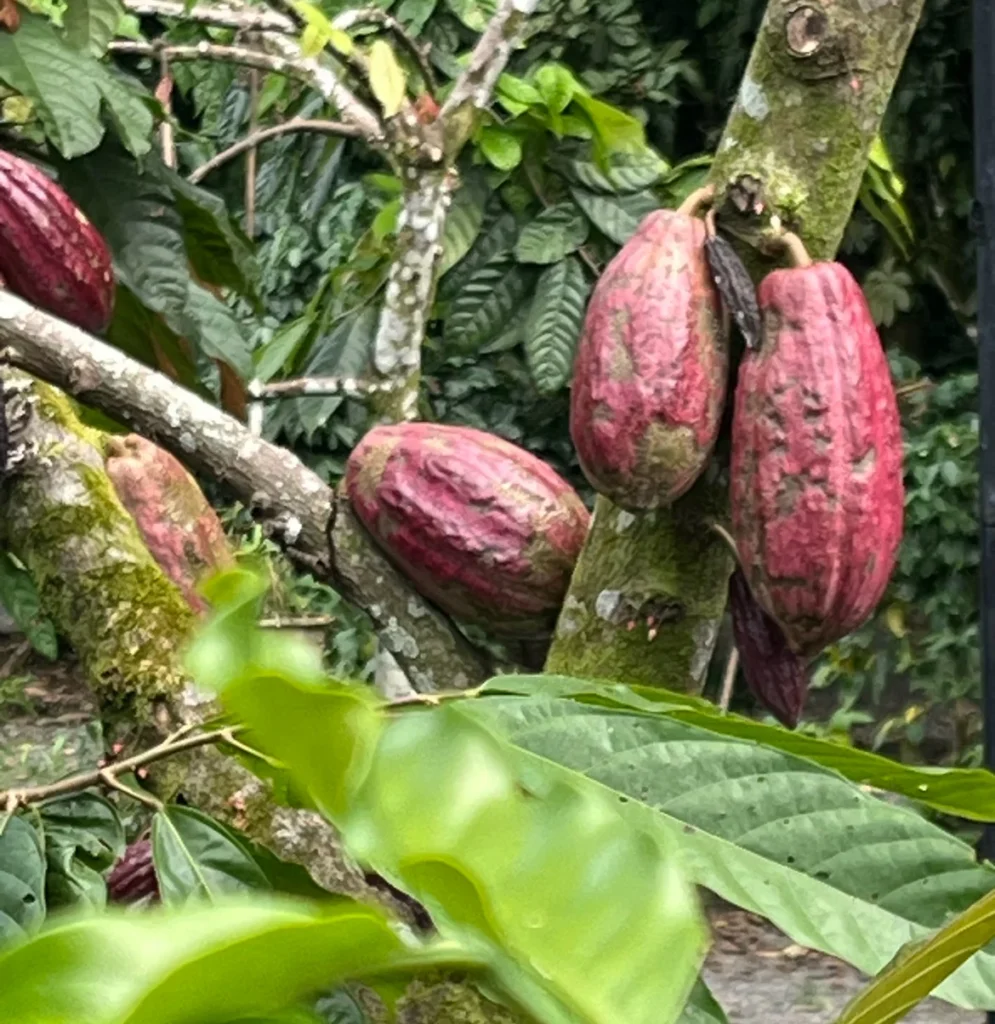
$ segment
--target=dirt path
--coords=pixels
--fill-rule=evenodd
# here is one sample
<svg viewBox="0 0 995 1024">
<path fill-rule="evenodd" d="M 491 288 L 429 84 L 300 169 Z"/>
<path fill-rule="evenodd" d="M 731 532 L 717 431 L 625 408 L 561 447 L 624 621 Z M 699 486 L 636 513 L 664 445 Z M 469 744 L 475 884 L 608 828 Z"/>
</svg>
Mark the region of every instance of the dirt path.
<svg viewBox="0 0 995 1024">
<path fill-rule="evenodd" d="M 865 979 L 854 969 L 834 959 L 793 945 L 788 938 L 760 918 L 720 903 L 709 910 L 714 942 L 705 969 L 705 979 L 732 1024 L 832 1024 L 846 1004 L 864 987 Z M 963 1011 L 938 1001 L 931 1001 L 922 1005 L 904 1019 L 909 1024 L 984 1024 L 985 1015 Z"/>
</svg>

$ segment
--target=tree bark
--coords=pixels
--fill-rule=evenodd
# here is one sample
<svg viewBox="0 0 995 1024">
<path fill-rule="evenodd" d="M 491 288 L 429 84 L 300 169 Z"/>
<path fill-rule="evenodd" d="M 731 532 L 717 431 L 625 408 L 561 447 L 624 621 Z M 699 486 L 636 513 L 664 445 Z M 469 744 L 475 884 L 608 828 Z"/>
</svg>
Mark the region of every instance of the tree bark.
<svg viewBox="0 0 995 1024">
<path fill-rule="evenodd" d="M 713 165 L 711 179 L 718 189 L 719 225 L 747 244 L 756 243 L 774 216 L 801 236 L 815 258 L 830 259 L 835 253 L 856 199 L 868 157 L 922 8 L 922 0 L 771 0 Z M 576 568 L 547 663 L 548 670 L 696 692 L 701 687 L 722 616 L 732 560 L 709 523 L 726 517 L 727 485 L 725 466 L 715 465 L 711 475 L 670 508 L 632 516 L 599 497 L 590 536 Z M 749 261 L 759 277 L 771 266 L 754 250 Z M 665 615 L 655 632 L 646 626 L 646 610 Z"/>
</svg>

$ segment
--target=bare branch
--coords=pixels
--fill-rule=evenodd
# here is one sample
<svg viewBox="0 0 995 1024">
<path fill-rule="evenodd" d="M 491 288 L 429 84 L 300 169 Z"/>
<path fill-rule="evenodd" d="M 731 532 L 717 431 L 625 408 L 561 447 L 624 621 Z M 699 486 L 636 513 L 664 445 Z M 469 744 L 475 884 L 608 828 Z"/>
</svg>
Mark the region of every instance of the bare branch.
<svg viewBox="0 0 995 1024">
<path fill-rule="evenodd" d="M 316 119 L 295 118 L 287 122 L 259 130 L 247 136 L 207 161 L 191 173 L 188 180 L 195 184 L 200 182 L 209 174 L 227 162 L 273 138 L 296 132 L 333 135 L 350 138 L 361 138 L 361 132 L 356 126 L 337 121 Z"/>
<path fill-rule="evenodd" d="M 425 49 L 412 38 L 401 23 L 381 8 L 372 7 L 346 11 L 338 15 L 333 22 L 334 27 L 347 31 L 359 24 L 370 23 L 380 25 L 397 38 L 401 42 L 414 58 L 430 93 L 435 96 L 437 89 L 437 83 Z"/>
<path fill-rule="evenodd" d="M 205 60 L 232 63 L 297 78 L 313 87 L 346 118 L 371 145 L 378 145 L 384 141 L 384 129 L 378 117 L 343 84 L 334 70 L 315 59 L 302 57 L 295 42 L 277 34 L 269 34 L 263 37 L 264 46 L 276 52 L 263 52 L 250 48 L 217 44 L 204 41 L 195 44 L 175 45 L 120 40 L 110 43 L 109 50 L 116 53 L 157 57 L 162 51 L 170 61 L 188 61 Z"/>
<path fill-rule="evenodd" d="M 446 129 L 447 152 L 457 154 L 472 133 L 477 111 L 485 109 L 491 101 L 495 86 L 521 36 L 526 20 L 537 8 L 539 0 L 501 0 L 499 7 L 475 47 L 465 70 L 454 85 L 442 108 L 440 118 L 448 122 Z"/>
<path fill-rule="evenodd" d="M 388 393 L 404 386 L 404 379 L 373 381 L 344 377 L 315 377 L 313 378 L 300 378 L 269 383 L 264 383 L 257 381 L 250 383 L 248 390 L 250 398 L 256 401 L 268 402 L 297 397 L 324 397 L 340 395 L 351 398 L 363 398 L 371 395 Z"/>
<path fill-rule="evenodd" d="M 255 7 L 247 8 L 224 2 L 196 4 L 188 10 L 184 0 L 123 0 L 123 5 L 131 14 L 168 18 L 242 30 L 283 32 L 294 34 L 298 26 L 292 18 L 266 7 Z"/>
</svg>

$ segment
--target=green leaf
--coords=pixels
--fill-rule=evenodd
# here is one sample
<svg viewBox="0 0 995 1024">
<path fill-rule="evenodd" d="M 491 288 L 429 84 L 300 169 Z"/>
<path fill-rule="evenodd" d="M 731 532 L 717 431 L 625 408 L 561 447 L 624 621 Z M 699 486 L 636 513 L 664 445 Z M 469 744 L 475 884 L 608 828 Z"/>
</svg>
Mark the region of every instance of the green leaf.
<svg viewBox="0 0 995 1024">
<path fill-rule="evenodd" d="M 577 776 L 552 778 L 540 771 L 520 771 L 508 747 L 457 710 L 447 707 L 387 719 L 364 770 L 350 766 L 356 786 L 343 788 L 341 774 L 329 773 L 330 735 L 339 742 L 353 731 L 342 710 L 329 718 L 327 691 L 284 679 L 245 676 L 225 689 L 224 701 L 266 744 L 267 749 L 294 771 L 322 806 L 339 808 L 333 818 L 357 858 L 414 894 L 431 912 L 442 934 L 489 948 L 496 980 L 542 1024 L 564 1024 L 574 1021 L 666 1024 L 677 1019 L 692 986 L 705 944 L 693 893 L 684 883 L 669 841 L 656 839 L 626 823 L 614 800 Z"/>
<path fill-rule="evenodd" d="M 585 308 L 590 289 L 584 270 L 578 259 L 572 256 L 546 269 L 538 280 L 525 329 L 524 345 L 530 370 L 537 389 L 542 394 L 551 394 L 561 389 L 570 379 L 577 342 L 583 325 Z"/>
<path fill-rule="evenodd" d="M 45 892 L 46 863 L 42 841 L 38 833 L 22 817 L 10 817 L 0 812 L 0 946 L 33 933 L 40 927 L 46 913 Z"/>
<path fill-rule="evenodd" d="M 625 799 L 620 808 L 634 824 L 676 837 L 695 882 L 736 905 L 765 917 L 799 944 L 843 959 L 869 974 L 877 973 L 907 942 L 919 939 L 995 887 L 995 870 L 977 863 L 972 848 L 909 810 L 874 799 L 844 779 L 804 760 L 750 743 L 728 739 L 670 718 L 594 707 L 563 699 L 493 697 L 467 703 L 465 711 L 518 744 L 532 768 L 580 773 Z M 978 955 L 943 984 L 938 994 L 957 1005 L 978 1010 L 995 1004 L 995 954 L 986 951 Z"/>
<path fill-rule="evenodd" d="M 126 848 L 124 828 L 114 807 L 99 794 L 86 792 L 44 802 L 39 807 L 39 826 L 43 832 L 48 869 L 46 883 L 47 904 L 49 908 L 79 905 L 102 908 L 107 900 L 103 874 Z"/>
<path fill-rule="evenodd" d="M 534 83 L 542 99 L 550 111 L 558 114 L 564 112 L 578 92 L 584 91 L 571 72 L 564 66 L 557 64 L 545 64 L 538 68 L 534 75 Z"/>
<path fill-rule="evenodd" d="M 314 326 L 314 314 L 309 314 L 282 326 L 265 345 L 253 353 L 255 378 L 264 382 L 269 381 L 287 367 Z"/>
<path fill-rule="evenodd" d="M 984 897 L 941 929 L 931 938 L 901 952 L 890 967 L 880 975 L 853 1000 L 838 1019 L 836 1024 L 893 1024 L 904 1017 L 914 1006 L 929 996 L 944 979 L 995 938 L 995 891 Z"/>
<path fill-rule="evenodd" d="M 397 18 L 410 34 L 417 36 L 421 33 L 436 8 L 437 0 L 403 0 L 397 11 Z"/>
<path fill-rule="evenodd" d="M 595 227 L 609 239 L 619 245 L 624 245 L 635 232 L 644 218 L 660 206 L 654 195 L 648 192 L 639 192 L 631 195 L 615 196 L 598 195 L 579 188 L 571 188 L 571 195 Z"/>
<path fill-rule="evenodd" d="M 662 689 L 600 684 L 553 675 L 496 677 L 485 685 L 484 692 L 567 697 L 587 703 L 662 715 L 723 735 L 754 742 L 809 760 L 856 783 L 898 794 L 946 814 L 977 821 L 995 821 L 995 774 L 986 769 L 953 769 L 905 765 L 877 754 L 720 711 L 714 704 L 701 698 Z"/>
<path fill-rule="evenodd" d="M 726 1015 L 704 982 L 699 978 L 683 1011 L 679 1024 L 728 1024 Z"/>
<path fill-rule="evenodd" d="M 440 278 L 444 275 L 468 253 L 476 241 L 483 223 L 489 193 L 485 178 L 481 175 L 470 175 L 459 190 L 455 194 L 446 219 L 443 234 L 443 253 L 438 272 Z"/>
<path fill-rule="evenodd" d="M 605 160 L 600 161 L 580 156 L 567 158 L 554 154 L 550 163 L 572 181 L 590 191 L 612 194 L 630 194 L 642 191 L 657 183 L 669 169 L 669 165 L 650 146 L 635 150 L 609 154 Z"/>
<path fill-rule="evenodd" d="M 540 107 L 543 103 L 543 97 L 535 86 L 525 80 L 504 72 L 499 78 L 495 91 L 495 97 L 499 103 L 514 116 L 523 113 L 531 107 Z"/>
<path fill-rule="evenodd" d="M 148 152 L 153 122 L 149 108 L 87 52 L 75 49 L 65 41 L 51 22 L 42 16 L 22 10 L 20 29 L 15 33 L 0 32 L 0 80 L 32 102 L 47 136 L 64 158 L 72 158 L 92 151 L 100 144 L 105 132 L 99 116 L 105 103 L 122 131 L 122 139 L 136 156 Z"/>
<path fill-rule="evenodd" d="M 644 150 L 646 146 L 645 131 L 641 122 L 631 115 L 620 109 L 594 97 L 583 91 L 575 92 L 573 99 L 580 106 L 591 121 L 597 141 L 605 153 L 637 150 Z"/>
<path fill-rule="evenodd" d="M 153 859 L 163 902 L 177 905 L 191 899 L 214 899 L 230 893 L 269 889 L 268 881 L 248 850 L 231 834 L 208 816 L 192 808 L 176 806 L 170 806 L 154 815 L 152 826 Z"/>
<path fill-rule="evenodd" d="M 8 553 L 0 553 L 0 603 L 10 615 L 18 627 L 27 637 L 35 649 L 51 660 L 55 660 L 58 655 L 58 642 L 54 624 L 51 619 L 42 612 L 39 595 L 33 579 L 24 567 L 14 561 Z"/>
<path fill-rule="evenodd" d="M 513 214 L 505 211 L 480 231 L 469 252 L 449 269 L 440 282 L 439 296 L 442 301 L 449 301 L 459 294 L 475 274 L 489 263 L 510 254 L 518 235 L 518 224 Z"/>
<path fill-rule="evenodd" d="M 519 137 L 513 133 L 498 127 L 488 126 L 481 129 L 478 142 L 481 151 L 487 160 L 496 168 L 503 171 L 513 170 L 522 160 L 522 146 Z"/>
<path fill-rule="evenodd" d="M 114 913 L 64 924 L 0 955 L 0 1018 L 7 1024 L 39 1024 L 39 1000 L 43 1000 L 45 1024 L 172 1024 L 179 1021 L 215 1024 L 277 1015 L 315 992 L 365 974 L 432 966 L 473 967 L 478 961 L 450 945 L 408 945 L 391 929 L 381 910 L 344 899 L 316 908 L 294 902 L 256 897 L 253 902 L 221 907 L 188 906 L 180 909 L 146 910 L 142 915 Z"/>
<path fill-rule="evenodd" d="M 444 329 L 445 344 L 464 351 L 473 351 L 490 341 L 504 328 L 526 298 L 532 286 L 533 277 L 527 269 L 510 262 L 498 261 L 485 265 L 470 278 L 452 304 Z"/>
<path fill-rule="evenodd" d="M 107 45 L 114 36 L 118 25 L 124 13 L 120 0 L 74 0 L 68 6 L 63 17 L 63 24 L 68 42 L 75 48 L 90 51 L 94 56 L 101 57 L 106 50 Z"/>
<path fill-rule="evenodd" d="M 497 8 L 497 0 L 446 0 L 447 7 L 466 27 L 476 32 L 483 32 L 496 12 Z"/>
<path fill-rule="evenodd" d="M 370 86 L 387 117 L 392 117 L 398 113 L 404 101 L 406 89 L 406 76 L 393 51 L 389 44 L 383 40 L 377 38 L 372 44 L 369 57 L 369 74 Z"/>
<path fill-rule="evenodd" d="M 382 207 L 373 221 L 371 227 L 372 234 L 378 242 L 382 242 L 389 236 L 395 233 L 403 201 L 399 198 L 391 200 Z"/>
<path fill-rule="evenodd" d="M 551 207 L 540 212 L 537 217 L 524 227 L 519 237 L 515 251 L 516 258 L 522 263 L 548 264 L 558 262 L 584 244 L 589 232 L 589 226 L 581 211 L 572 203 L 568 202 Z"/>
</svg>

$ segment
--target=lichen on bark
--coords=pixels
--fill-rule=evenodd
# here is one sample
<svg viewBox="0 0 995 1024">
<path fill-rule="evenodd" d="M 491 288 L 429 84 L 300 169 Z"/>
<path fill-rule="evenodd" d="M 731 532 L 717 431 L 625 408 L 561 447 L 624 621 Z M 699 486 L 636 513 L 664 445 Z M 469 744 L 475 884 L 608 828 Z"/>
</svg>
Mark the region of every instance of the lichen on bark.
<svg viewBox="0 0 995 1024">
<path fill-rule="evenodd" d="M 797 231 L 816 258 L 832 258 L 845 229 L 864 173 L 868 156 L 922 8 L 922 0 L 771 0 L 712 168 L 711 179 L 719 191 L 719 224 L 745 244 L 756 242 L 774 215 Z M 711 518 L 725 518 L 725 487 L 700 485 L 668 509 L 633 516 L 620 531 L 618 510 L 601 498 L 588 542 L 576 568 L 546 666 L 552 671 L 658 685 L 682 691 L 698 687 L 697 666 L 711 651 L 702 617 L 690 615 L 663 623 L 654 642 L 645 642 L 645 630 L 629 629 L 624 616 L 616 622 L 596 612 L 616 599 L 620 606 L 639 608 L 656 599 L 663 606 L 672 601 L 721 618 L 732 564 L 721 540 L 708 530 Z M 757 277 L 771 265 L 754 254 L 748 263 Z"/>
</svg>

